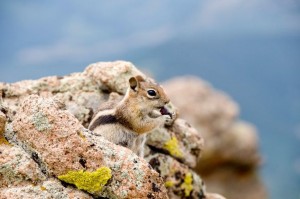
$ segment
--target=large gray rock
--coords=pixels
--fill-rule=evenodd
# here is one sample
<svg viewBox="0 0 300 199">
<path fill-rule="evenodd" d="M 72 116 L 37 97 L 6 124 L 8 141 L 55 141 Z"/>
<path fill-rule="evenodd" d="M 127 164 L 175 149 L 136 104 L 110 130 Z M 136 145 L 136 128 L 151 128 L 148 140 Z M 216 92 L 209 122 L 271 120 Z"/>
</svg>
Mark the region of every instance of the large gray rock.
<svg viewBox="0 0 300 199">
<path fill-rule="evenodd" d="M 6 134 L 7 139 L 18 146 L 21 146 L 32 159 L 24 159 L 32 162 L 27 164 L 20 159 L 16 160 L 20 167 L 29 167 L 33 164 L 39 168 L 44 175 L 40 178 L 36 174 L 37 181 L 44 181 L 44 177 L 48 178 L 52 177 L 57 178 L 67 183 L 74 184 L 77 188 L 85 191 L 94 196 L 103 196 L 111 198 L 144 198 L 150 195 L 155 198 L 166 198 L 167 196 L 163 181 L 156 172 L 149 168 L 148 164 L 145 160 L 141 159 L 128 149 L 113 144 L 98 136 L 94 136 L 92 133 L 85 129 L 75 117 L 67 111 L 59 109 L 56 103 L 51 99 L 43 98 L 36 95 L 31 95 L 23 101 L 12 124 L 12 131 L 8 130 Z M 7 177 L 8 173 L 3 171 L 2 176 Z M 155 192 L 153 192 L 153 184 L 155 184 Z M 10 177 L 13 183 L 15 178 Z"/>
<path fill-rule="evenodd" d="M 226 93 L 216 90 L 208 83 L 196 77 L 186 76 L 188 77 L 180 77 L 172 79 L 164 83 L 163 86 L 173 103 L 177 106 L 180 116 L 190 122 L 201 134 L 205 141 L 204 149 L 201 158 L 196 167 L 196 171 L 200 173 L 207 185 L 209 191 L 215 191 L 225 195 L 229 198 L 235 199 L 242 198 L 266 198 L 266 192 L 263 185 L 259 179 L 257 172 L 260 162 L 259 143 L 257 132 L 254 126 L 239 119 L 239 107 Z M 249 188 L 251 182 L 255 190 Z M 226 183 L 229 178 L 231 183 Z M 228 177 L 225 180 L 224 176 Z M 246 179 L 244 176 L 248 176 Z M 244 190 L 242 193 L 240 190 Z"/>
<path fill-rule="evenodd" d="M 3 105 L 5 114 L 1 114 L 4 119 L 1 124 L 7 124 L 0 150 L 12 158 L 0 163 L 0 176 L 2 176 L 0 188 L 0 195 L 4 198 L 41 198 L 45 197 L 62 198 L 89 198 L 98 196 L 112 198 L 169 198 L 198 198 L 209 194 L 205 190 L 201 179 L 191 168 L 195 166 L 202 152 L 203 140 L 200 134 L 186 122 L 176 117 L 171 121 L 166 121 L 165 127 L 158 128 L 156 132 L 165 132 L 163 139 L 153 132 L 150 136 L 147 159 L 153 164 L 153 157 L 157 156 L 157 161 L 172 170 L 172 165 L 176 164 L 177 175 L 170 174 L 168 178 L 158 174 L 161 170 L 154 171 L 145 160 L 138 157 L 128 149 L 109 142 L 85 129 L 100 104 L 107 101 L 111 93 L 115 92 L 122 96 L 127 88 L 127 81 L 131 76 L 140 75 L 148 78 L 128 62 L 116 61 L 118 62 L 103 62 L 92 64 L 82 73 L 76 73 L 62 77 L 47 77 L 37 80 L 29 80 L 13 83 L 0 83 L 0 95 L 3 99 Z M 172 187 L 167 179 L 176 179 L 179 188 Z M 18 165 L 9 167 L 12 172 L 6 172 L 7 164 Z M 19 159 L 14 156 L 15 150 L 20 154 Z M 170 105 L 169 109 L 176 110 L 174 106 Z M 67 186 L 71 183 L 75 186 Z M 61 182 L 65 182 L 62 187 Z"/>
<path fill-rule="evenodd" d="M 212 168 L 221 164 L 233 163 L 239 165 L 243 165 L 251 167 L 256 167 L 260 161 L 260 157 L 258 147 L 258 139 L 256 130 L 253 125 L 239 120 L 239 106 L 228 95 L 215 89 L 207 83 L 195 77 L 187 77 L 174 78 L 164 83 L 164 87 L 171 100 L 178 107 L 181 117 L 187 120 L 200 131 L 205 140 L 205 149 L 202 155 L 201 161 L 199 163 L 199 167 L 206 169 Z"/>
</svg>

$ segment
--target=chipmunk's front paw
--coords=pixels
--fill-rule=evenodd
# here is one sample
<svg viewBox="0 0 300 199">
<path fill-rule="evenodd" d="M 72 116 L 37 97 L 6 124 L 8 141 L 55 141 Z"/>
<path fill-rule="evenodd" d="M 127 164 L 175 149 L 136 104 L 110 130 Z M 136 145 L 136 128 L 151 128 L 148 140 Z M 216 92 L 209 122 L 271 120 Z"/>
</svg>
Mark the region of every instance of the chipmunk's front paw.
<svg viewBox="0 0 300 199">
<path fill-rule="evenodd" d="M 163 111 L 165 111 L 169 114 L 165 114 L 164 116 L 165 120 L 165 125 L 167 126 L 171 126 L 177 118 L 178 116 L 178 111 L 172 103 L 167 103 L 169 104 L 165 105 L 164 109 L 167 109 Z"/>
</svg>

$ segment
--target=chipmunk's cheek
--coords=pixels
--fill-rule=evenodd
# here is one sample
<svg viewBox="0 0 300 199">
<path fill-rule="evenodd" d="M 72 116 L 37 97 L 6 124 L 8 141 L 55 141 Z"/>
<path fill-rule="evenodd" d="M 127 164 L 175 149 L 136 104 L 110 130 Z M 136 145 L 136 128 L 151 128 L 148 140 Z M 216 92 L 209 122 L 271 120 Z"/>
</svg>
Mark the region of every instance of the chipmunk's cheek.
<svg viewBox="0 0 300 199">
<path fill-rule="evenodd" d="M 149 113 L 149 117 L 154 118 L 160 117 L 162 115 L 159 110 L 154 110 Z"/>
</svg>

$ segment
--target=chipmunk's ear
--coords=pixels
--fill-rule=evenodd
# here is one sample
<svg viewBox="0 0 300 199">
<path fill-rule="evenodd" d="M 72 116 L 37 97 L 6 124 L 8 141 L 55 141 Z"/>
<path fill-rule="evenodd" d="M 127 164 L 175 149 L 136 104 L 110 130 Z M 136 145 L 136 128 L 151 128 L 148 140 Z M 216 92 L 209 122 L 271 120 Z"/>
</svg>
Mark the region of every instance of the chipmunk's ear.
<svg viewBox="0 0 300 199">
<path fill-rule="evenodd" d="M 139 87 L 139 82 L 137 78 L 136 77 L 132 77 L 129 79 L 130 87 L 132 90 L 137 91 Z"/>
<path fill-rule="evenodd" d="M 141 76 L 139 75 L 134 78 L 136 78 L 138 82 L 145 82 L 145 79 Z"/>
</svg>

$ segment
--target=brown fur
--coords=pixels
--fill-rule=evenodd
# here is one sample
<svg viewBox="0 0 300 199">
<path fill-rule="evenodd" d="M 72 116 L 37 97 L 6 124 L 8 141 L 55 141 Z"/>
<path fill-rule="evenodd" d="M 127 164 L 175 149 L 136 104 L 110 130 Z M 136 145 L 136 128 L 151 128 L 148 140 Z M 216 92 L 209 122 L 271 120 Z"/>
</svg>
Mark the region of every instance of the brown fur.
<svg viewBox="0 0 300 199">
<path fill-rule="evenodd" d="M 169 101 L 169 99 L 162 88 L 157 84 L 146 80 L 140 76 L 135 77 L 129 79 L 129 87 L 124 97 L 120 102 L 106 103 L 106 107 L 102 107 L 99 112 L 95 115 L 90 124 L 89 129 L 93 130 L 93 133 L 100 134 L 109 140 L 117 144 L 124 145 L 125 142 L 127 147 L 139 155 L 143 157 L 143 148 L 145 140 L 144 134 L 149 132 L 154 129 L 166 120 L 161 117 L 160 109 L 166 105 Z M 156 96 L 151 96 L 146 92 L 150 89 L 156 91 Z M 115 118 L 117 119 L 108 121 L 101 118 Z M 111 107 L 116 104 L 114 108 Z"/>
</svg>

